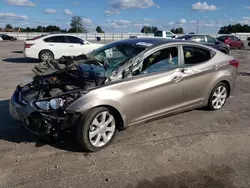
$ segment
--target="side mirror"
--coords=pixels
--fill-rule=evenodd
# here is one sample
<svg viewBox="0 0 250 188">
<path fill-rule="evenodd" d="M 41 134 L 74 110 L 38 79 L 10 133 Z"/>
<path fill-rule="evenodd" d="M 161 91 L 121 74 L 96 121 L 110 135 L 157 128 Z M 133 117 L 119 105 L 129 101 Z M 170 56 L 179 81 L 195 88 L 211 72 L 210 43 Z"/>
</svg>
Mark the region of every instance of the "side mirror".
<svg viewBox="0 0 250 188">
<path fill-rule="evenodd" d="M 219 44 L 221 43 L 217 40 L 216 39 L 215 44 Z"/>
</svg>

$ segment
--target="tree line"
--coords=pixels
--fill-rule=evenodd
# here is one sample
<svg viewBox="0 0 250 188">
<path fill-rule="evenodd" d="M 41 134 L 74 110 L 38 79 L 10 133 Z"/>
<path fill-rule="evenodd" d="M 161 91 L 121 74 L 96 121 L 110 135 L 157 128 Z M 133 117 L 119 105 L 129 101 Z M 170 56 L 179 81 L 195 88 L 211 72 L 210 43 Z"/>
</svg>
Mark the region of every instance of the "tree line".
<svg viewBox="0 0 250 188">
<path fill-rule="evenodd" d="M 28 27 L 24 28 L 15 27 L 11 26 L 13 25 L 7 24 L 4 30 L 5 31 L 9 31 L 30 32 L 52 32 L 73 33 L 85 33 L 89 31 L 87 29 L 84 25 L 81 17 L 77 16 L 73 16 L 71 20 L 70 28 L 68 29 L 62 29 L 58 26 L 54 25 L 50 25 L 46 27 L 42 26 L 38 26 L 35 28 Z M 244 25 L 237 23 L 239 24 L 224 26 L 219 29 L 218 34 L 222 34 L 241 33 L 249 33 L 250 31 L 250 26 L 245 24 Z M 158 27 L 154 26 L 143 26 L 141 30 L 141 33 L 154 33 L 158 31 Z M 184 29 L 181 27 L 177 27 L 179 28 L 171 29 L 171 33 L 172 32 L 176 34 L 184 34 Z M 102 30 L 101 26 L 97 26 L 96 28 L 96 32 L 99 33 L 104 33 L 103 28 Z"/>
<path fill-rule="evenodd" d="M 141 30 L 141 33 L 154 33 L 158 31 L 158 28 L 155 26 L 143 26 Z M 179 28 L 171 29 L 171 33 L 172 32 L 175 34 L 182 34 L 184 33 L 184 29 L 181 27 L 177 27 Z"/>
<path fill-rule="evenodd" d="M 225 26 L 221 27 L 218 33 L 219 34 L 224 34 L 239 33 L 250 33 L 250 26 L 245 24 L 244 25 L 237 23 L 239 24 Z"/>
<path fill-rule="evenodd" d="M 86 27 L 85 28 L 81 17 L 77 16 L 73 16 L 71 20 L 70 28 L 68 29 L 62 29 L 58 26 L 54 25 L 50 25 L 46 27 L 42 26 L 38 26 L 35 28 L 28 27 L 24 28 L 14 27 L 10 24 L 6 24 L 4 31 L 11 32 L 49 32 L 54 32 L 71 33 L 87 33 L 88 31 Z M 96 31 L 96 32 L 100 33 L 104 33 L 104 32 L 101 27 L 102 26 L 97 26 Z M 0 29 L 0 31 L 2 30 L 4 29 Z"/>
</svg>

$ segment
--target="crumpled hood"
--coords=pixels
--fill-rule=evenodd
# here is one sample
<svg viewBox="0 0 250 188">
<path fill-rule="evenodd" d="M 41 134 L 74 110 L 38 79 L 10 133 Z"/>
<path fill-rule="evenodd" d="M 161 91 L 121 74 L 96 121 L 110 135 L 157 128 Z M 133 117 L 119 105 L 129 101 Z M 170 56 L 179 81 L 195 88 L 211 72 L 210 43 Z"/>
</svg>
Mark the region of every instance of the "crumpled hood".
<svg viewBox="0 0 250 188">
<path fill-rule="evenodd" d="M 84 64 L 92 64 L 97 65 L 101 67 L 101 65 L 97 60 L 90 58 L 89 58 L 85 55 L 81 55 L 79 56 L 64 56 L 57 60 L 52 59 L 45 62 L 42 62 L 34 66 L 34 67 L 32 70 L 35 74 L 41 76 L 45 76 L 50 75 L 56 73 L 60 73 L 68 71 L 74 69 L 84 62 Z"/>
</svg>

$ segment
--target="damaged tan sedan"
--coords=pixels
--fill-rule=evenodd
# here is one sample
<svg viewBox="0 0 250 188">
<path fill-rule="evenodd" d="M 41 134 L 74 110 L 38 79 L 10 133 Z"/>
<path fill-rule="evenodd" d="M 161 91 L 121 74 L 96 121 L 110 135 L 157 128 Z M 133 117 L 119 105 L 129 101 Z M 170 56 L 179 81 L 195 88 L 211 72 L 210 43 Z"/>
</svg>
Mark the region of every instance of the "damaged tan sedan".
<svg viewBox="0 0 250 188">
<path fill-rule="evenodd" d="M 63 57 L 58 60 L 52 60 L 38 64 L 32 69 L 36 74 L 32 82 L 26 85 L 19 85 L 11 98 L 10 107 L 10 112 L 13 118 L 20 120 L 25 127 L 37 135 L 52 138 L 56 138 L 63 129 L 76 127 L 76 137 L 83 148 L 88 151 L 97 151 L 107 146 L 113 139 L 117 130 L 123 129 L 128 126 L 142 123 L 153 119 L 183 111 L 206 106 L 212 110 L 221 109 L 234 88 L 237 75 L 237 68 L 239 64 L 235 59 L 213 48 L 192 42 L 151 38 L 140 38 L 119 41 L 108 44 L 88 54 L 75 57 Z"/>
</svg>

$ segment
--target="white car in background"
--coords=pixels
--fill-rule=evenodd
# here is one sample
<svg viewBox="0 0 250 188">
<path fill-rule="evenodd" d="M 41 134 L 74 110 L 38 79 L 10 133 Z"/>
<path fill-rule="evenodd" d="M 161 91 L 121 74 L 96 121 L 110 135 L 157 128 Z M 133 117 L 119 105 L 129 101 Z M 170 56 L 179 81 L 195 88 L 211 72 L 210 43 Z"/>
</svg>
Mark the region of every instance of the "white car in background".
<svg viewBox="0 0 250 188">
<path fill-rule="evenodd" d="M 68 34 L 48 34 L 50 35 L 45 35 L 33 38 L 34 39 L 27 39 L 24 43 L 24 50 L 23 52 L 25 57 L 38 59 L 41 61 L 45 61 L 49 59 L 58 59 L 62 57 L 63 56 L 77 56 L 82 54 L 86 54 L 104 45 L 102 44 L 94 43 L 90 43 L 90 42 L 77 36 Z"/>
</svg>

